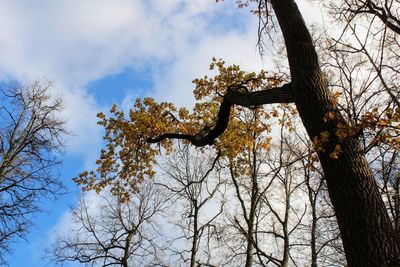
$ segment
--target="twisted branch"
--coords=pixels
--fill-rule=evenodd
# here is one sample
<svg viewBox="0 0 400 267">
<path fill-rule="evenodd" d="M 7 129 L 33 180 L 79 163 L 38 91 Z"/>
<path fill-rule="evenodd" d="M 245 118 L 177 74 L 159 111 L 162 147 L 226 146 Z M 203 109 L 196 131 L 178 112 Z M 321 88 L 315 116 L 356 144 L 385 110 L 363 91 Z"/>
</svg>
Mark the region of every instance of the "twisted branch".
<svg viewBox="0 0 400 267">
<path fill-rule="evenodd" d="M 175 139 L 188 140 L 195 146 L 200 147 L 208 145 L 212 145 L 215 140 L 224 132 L 228 125 L 232 106 L 237 105 L 243 106 L 249 108 L 265 104 L 284 103 L 289 103 L 294 102 L 294 98 L 291 93 L 291 84 L 289 83 L 279 87 L 259 91 L 251 92 L 239 90 L 243 88 L 229 88 L 227 92 L 224 96 L 219 109 L 214 127 L 204 127 L 199 133 L 192 135 L 188 134 L 170 133 L 166 133 L 154 138 L 148 138 L 146 142 L 153 143 L 157 143 L 165 139 Z"/>
</svg>

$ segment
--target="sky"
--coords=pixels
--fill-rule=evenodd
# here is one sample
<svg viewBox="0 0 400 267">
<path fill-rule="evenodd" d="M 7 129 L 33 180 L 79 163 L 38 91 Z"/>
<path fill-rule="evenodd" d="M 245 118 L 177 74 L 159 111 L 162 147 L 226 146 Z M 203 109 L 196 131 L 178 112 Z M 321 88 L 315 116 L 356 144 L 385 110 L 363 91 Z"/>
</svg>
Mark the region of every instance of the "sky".
<svg viewBox="0 0 400 267">
<path fill-rule="evenodd" d="M 54 80 L 53 93 L 63 99 L 64 108 L 60 116 L 66 120 L 66 128 L 72 133 L 65 139 L 66 147 L 61 168 L 61 178 L 68 187 L 68 193 L 55 202 L 43 201 L 43 207 L 48 212 L 36 216 L 36 225 L 26 237 L 26 241 L 18 241 L 13 244 L 13 253 L 6 258 L 11 266 L 53 266 L 43 258 L 45 249 L 54 238 L 54 230 L 66 225 L 70 206 L 76 205 L 80 189 L 72 182 L 72 178 L 84 170 L 92 168 L 102 146 L 102 130 L 97 124 L 96 114 L 101 111 L 107 111 L 113 103 L 128 109 L 135 98 L 148 96 L 173 102 L 180 106 L 189 106 L 193 104 L 191 80 L 209 73 L 208 67 L 212 57 L 222 58 L 229 64 L 239 64 L 245 70 L 273 69 L 272 59 L 267 54 L 262 59 L 257 48 L 257 19 L 245 9 L 238 10 L 233 0 L 226 0 L 218 3 L 214 0 L 10 0 L 0 0 L 0 66 L 0 81 L 17 80 L 26 83 L 39 79 Z M 312 23 L 318 20 L 321 15 L 318 8 L 310 6 L 304 1 L 300 1 L 299 5 L 307 22 Z"/>
</svg>

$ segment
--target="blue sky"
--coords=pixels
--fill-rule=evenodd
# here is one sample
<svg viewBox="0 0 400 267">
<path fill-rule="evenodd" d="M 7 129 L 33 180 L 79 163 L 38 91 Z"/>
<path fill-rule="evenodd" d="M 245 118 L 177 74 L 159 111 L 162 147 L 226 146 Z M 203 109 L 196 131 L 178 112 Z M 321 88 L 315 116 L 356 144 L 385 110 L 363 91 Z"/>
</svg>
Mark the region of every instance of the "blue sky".
<svg viewBox="0 0 400 267">
<path fill-rule="evenodd" d="M 66 138 L 66 150 L 60 175 L 70 191 L 56 203 L 44 201 L 43 205 L 48 212 L 37 216 L 37 224 L 27 236 L 28 242 L 19 241 L 14 244 L 14 253 L 7 258 L 11 266 L 53 266 L 42 259 L 44 250 L 50 243 L 54 235 L 54 229 L 66 226 L 69 205 L 74 206 L 80 191 L 70 179 L 85 169 L 92 168 L 102 144 L 102 130 L 96 123 L 96 113 L 108 110 L 113 103 L 128 108 L 133 98 L 147 96 L 174 102 L 181 106 L 193 104 L 191 79 L 207 74 L 210 61 L 213 56 L 223 58 L 229 63 L 239 64 L 246 70 L 271 69 L 272 65 L 266 56 L 262 61 L 256 49 L 257 20 L 245 10 L 237 10 L 233 0 L 216 4 L 214 0 L 29 0 L 0 0 L 0 77 L 0 81 L 15 79 L 26 82 L 44 77 L 55 82 L 53 93 L 63 98 L 65 108 L 61 115 L 67 122 L 67 129 L 74 134 Z M 313 9 L 304 9 L 306 16 L 310 18 L 320 15 Z"/>
</svg>

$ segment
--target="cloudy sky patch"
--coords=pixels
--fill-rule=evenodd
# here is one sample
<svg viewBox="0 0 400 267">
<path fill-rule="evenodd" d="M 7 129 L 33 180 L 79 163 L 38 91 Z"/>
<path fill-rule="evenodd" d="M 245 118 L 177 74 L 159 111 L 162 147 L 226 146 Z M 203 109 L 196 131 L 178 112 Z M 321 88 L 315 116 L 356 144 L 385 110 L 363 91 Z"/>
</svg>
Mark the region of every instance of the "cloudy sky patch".
<svg viewBox="0 0 400 267">
<path fill-rule="evenodd" d="M 222 58 L 230 64 L 239 64 L 246 70 L 272 69 L 272 61 L 268 58 L 261 59 L 256 46 L 257 40 L 257 19 L 246 10 L 237 10 L 234 0 L 217 3 L 213 0 L 53 0 L 0 0 L 0 81 L 13 79 L 25 82 L 43 78 L 54 81 L 54 94 L 63 98 L 65 108 L 62 114 L 72 135 L 68 137 L 62 177 L 71 186 L 71 179 L 85 168 L 92 167 L 102 143 L 102 130 L 97 124 L 96 112 L 107 111 L 113 103 L 128 106 L 131 98 L 149 96 L 162 100 L 174 102 L 179 106 L 191 105 L 193 101 L 191 80 L 209 73 L 208 67 L 212 57 Z M 50 235 L 49 228 L 54 228 L 60 220 L 64 226 L 68 204 L 74 203 L 76 195 L 71 193 L 58 203 L 46 203 L 51 209 L 50 213 L 38 220 L 40 225 L 27 237 L 33 240 L 28 244 L 19 241 L 15 247 L 15 254 L 10 256 L 11 266 L 43 266 L 43 262 L 38 255 L 43 253 L 44 248 L 37 245 Z M 308 18 L 320 17 L 319 11 L 302 4 Z"/>
</svg>

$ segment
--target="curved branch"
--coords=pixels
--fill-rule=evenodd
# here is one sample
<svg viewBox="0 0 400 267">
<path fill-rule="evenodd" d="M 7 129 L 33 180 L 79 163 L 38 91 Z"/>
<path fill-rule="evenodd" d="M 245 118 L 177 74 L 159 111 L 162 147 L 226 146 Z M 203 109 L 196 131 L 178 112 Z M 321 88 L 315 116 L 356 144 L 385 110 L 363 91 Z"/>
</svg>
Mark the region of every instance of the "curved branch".
<svg viewBox="0 0 400 267">
<path fill-rule="evenodd" d="M 390 29 L 395 33 L 400 34 L 400 18 L 396 17 L 396 13 L 391 11 L 392 5 L 388 5 L 387 0 L 384 7 L 377 4 L 370 0 L 366 0 L 365 2 L 358 1 L 348 2 L 346 0 L 347 8 L 343 8 L 340 12 L 351 12 L 351 17 L 349 20 L 349 22 L 358 15 L 363 14 L 370 14 L 378 17 L 384 25 Z"/>
<path fill-rule="evenodd" d="M 240 105 L 249 108 L 265 104 L 284 103 L 289 103 L 294 102 L 294 98 L 291 93 L 291 84 L 289 83 L 280 87 L 264 90 L 252 92 L 244 92 L 238 88 L 229 88 L 221 103 L 216 122 L 214 127 L 211 128 L 207 127 L 203 128 L 199 133 L 193 135 L 174 133 L 166 133 L 154 138 L 148 138 L 146 142 L 153 143 L 157 143 L 166 139 L 181 139 L 190 141 L 194 145 L 199 147 L 208 145 L 212 145 L 215 140 L 224 132 L 228 125 L 230 116 L 231 108 L 234 105 Z"/>
<path fill-rule="evenodd" d="M 368 9 L 364 10 L 360 10 L 360 13 L 369 13 L 375 15 L 389 28 L 398 34 L 400 34 L 400 19 L 393 15 L 393 14 L 388 6 L 386 4 L 386 8 L 380 7 L 371 1 L 367 0 L 365 4 Z"/>
</svg>

